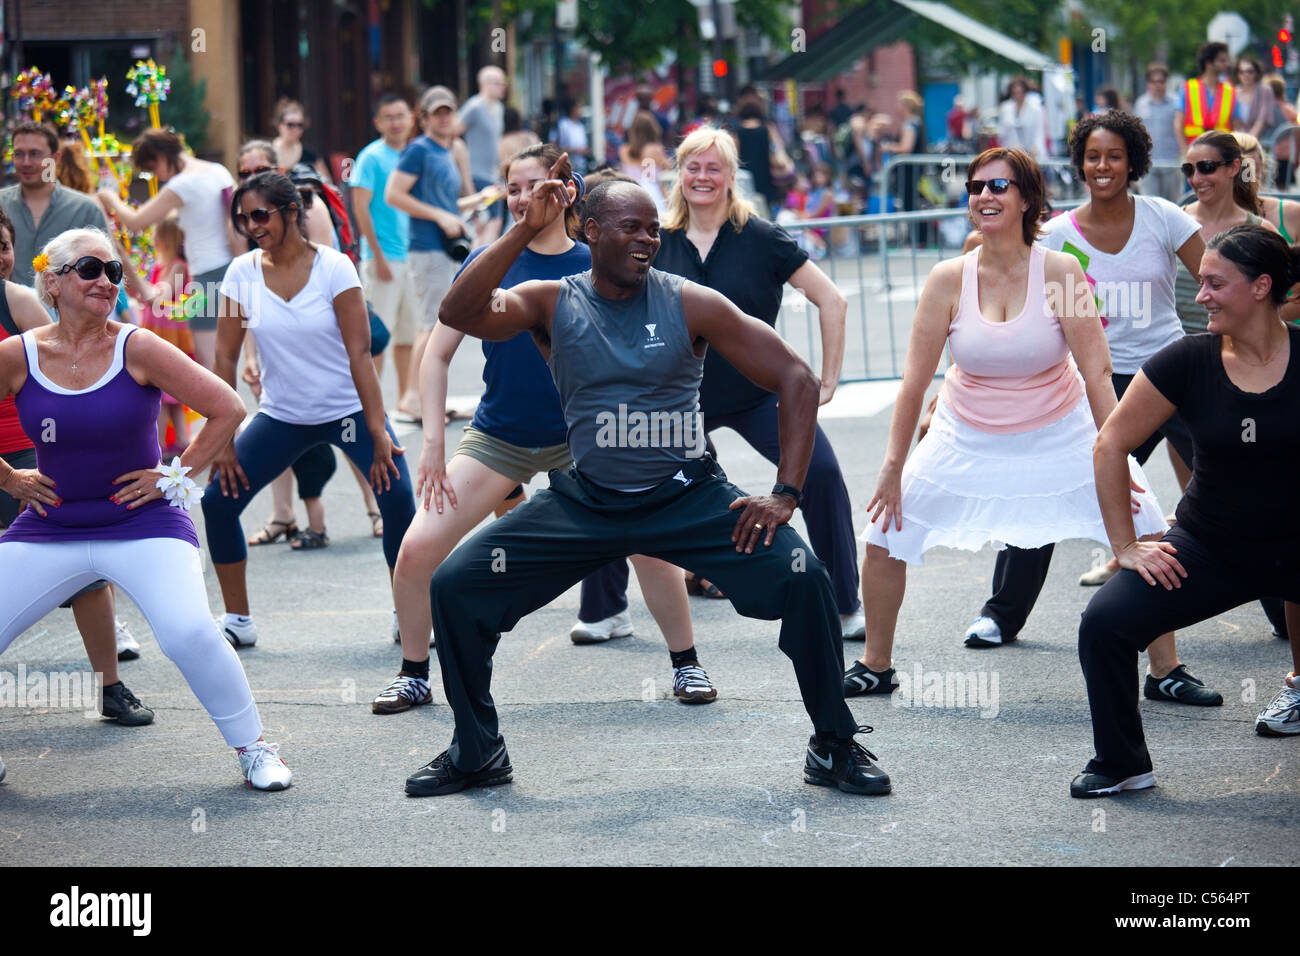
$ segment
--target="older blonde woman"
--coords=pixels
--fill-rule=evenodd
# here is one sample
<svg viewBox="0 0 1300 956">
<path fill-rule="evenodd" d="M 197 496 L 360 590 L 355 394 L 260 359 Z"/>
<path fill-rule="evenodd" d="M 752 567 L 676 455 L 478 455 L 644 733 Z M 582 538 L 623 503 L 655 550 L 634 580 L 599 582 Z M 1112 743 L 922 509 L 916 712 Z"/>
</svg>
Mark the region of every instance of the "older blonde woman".
<svg viewBox="0 0 1300 956">
<path fill-rule="evenodd" d="M 54 238 L 34 263 L 37 294 L 60 320 L 0 342 L 0 399 L 12 394 L 25 431 L 37 438 L 37 469 L 19 471 L 0 463 L 0 488 L 29 506 L 0 538 L 0 580 L 22 579 L 28 586 L 0 590 L 0 651 L 75 592 L 102 578 L 115 584 L 138 604 L 164 652 L 178 667 L 226 740 L 236 751 L 250 787 L 285 790 L 292 778 L 288 768 L 261 736 L 262 726 L 242 666 L 210 620 L 195 528 L 186 508 L 198 491 L 192 480 L 160 468 L 156 425 L 162 390 L 203 414 L 208 423 L 180 458 L 185 471 L 203 469 L 231 439 L 244 414 L 243 403 L 230 387 L 150 332 L 110 321 L 123 271 L 107 235 L 94 229 L 77 229 Z"/>
<path fill-rule="evenodd" d="M 844 351 L 847 302 L 839 290 L 783 228 L 759 217 L 737 190 L 738 151 L 729 133 L 706 127 L 691 133 L 676 150 L 678 177 L 669 194 L 655 267 L 716 289 L 746 313 L 774 327 L 787 283 L 801 293 L 817 308 L 822 339 L 821 405 L 831 400 L 838 382 Z M 858 593 L 857 549 L 852 527 L 852 509 L 840 466 L 827 436 L 819 427 L 801 502 L 811 543 L 831 575 L 845 638 L 861 640 L 866 630 Z M 706 431 L 729 427 L 775 465 L 779 455 L 776 396 L 757 387 L 712 349 L 706 356 L 699 403 Z"/>
</svg>

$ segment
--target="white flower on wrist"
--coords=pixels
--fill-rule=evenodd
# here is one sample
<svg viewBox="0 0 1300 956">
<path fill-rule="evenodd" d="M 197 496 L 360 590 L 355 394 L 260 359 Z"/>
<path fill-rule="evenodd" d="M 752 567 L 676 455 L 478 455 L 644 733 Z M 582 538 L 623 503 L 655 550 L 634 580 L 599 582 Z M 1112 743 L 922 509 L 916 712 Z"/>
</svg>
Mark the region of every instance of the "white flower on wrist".
<svg viewBox="0 0 1300 956">
<path fill-rule="evenodd" d="M 158 470 L 161 476 L 156 485 L 163 493 L 170 506 L 188 510 L 202 498 L 203 491 L 194 481 L 186 476 L 193 469 L 182 465 L 179 456 L 173 458 L 171 465 L 160 465 Z"/>
</svg>

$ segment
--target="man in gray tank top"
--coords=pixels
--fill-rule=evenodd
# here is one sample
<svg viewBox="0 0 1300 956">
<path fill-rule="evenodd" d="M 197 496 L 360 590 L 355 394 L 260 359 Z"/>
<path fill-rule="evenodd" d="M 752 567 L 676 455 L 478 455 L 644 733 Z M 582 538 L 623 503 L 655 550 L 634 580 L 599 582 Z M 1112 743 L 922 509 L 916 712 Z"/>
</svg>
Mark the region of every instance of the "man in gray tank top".
<svg viewBox="0 0 1300 956">
<path fill-rule="evenodd" d="M 782 621 L 778 646 L 793 662 L 800 692 L 814 728 L 805 756 L 804 781 L 858 794 L 889 793 L 890 779 L 853 736 L 872 728 L 858 726 L 843 699 L 840 623 L 829 576 L 810 548 L 787 523 L 799 501 L 814 441 L 820 381 L 773 330 L 713 290 L 650 268 L 659 247 L 657 208 L 648 193 L 635 184 L 612 182 L 595 187 L 586 202 L 584 230 L 592 249 L 592 272 L 558 281 L 531 281 L 506 290 L 497 288 L 526 245 L 567 207 L 570 195 L 552 168 L 549 179 L 534 186 L 522 219 L 467 267 L 442 302 L 438 321 L 470 335 L 499 342 L 529 330 L 550 366 L 562 399 L 575 466 L 568 473 L 550 472 L 551 486 L 463 543 L 440 567 L 431 581 L 431 603 L 444 689 L 456 722 L 450 747 L 407 780 L 406 793 L 422 797 L 507 782 L 513 774 L 490 693 L 491 657 L 501 634 L 610 560 L 637 553 L 657 557 L 719 584 L 743 616 Z M 710 343 L 749 380 L 779 395 L 781 455 L 773 494 L 749 496 L 734 486 L 704 449 L 698 421 L 698 390 L 705 351 Z"/>
</svg>

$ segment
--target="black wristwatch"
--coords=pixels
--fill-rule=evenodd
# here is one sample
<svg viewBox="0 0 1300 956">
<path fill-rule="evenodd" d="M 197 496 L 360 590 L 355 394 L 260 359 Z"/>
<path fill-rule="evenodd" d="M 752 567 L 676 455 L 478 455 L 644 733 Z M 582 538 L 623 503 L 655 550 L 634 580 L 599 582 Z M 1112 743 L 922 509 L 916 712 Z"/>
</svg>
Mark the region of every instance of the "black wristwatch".
<svg viewBox="0 0 1300 956">
<path fill-rule="evenodd" d="M 795 500 L 796 508 L 802 506 L 802 492 L 796 487 L 778 482 L 775 485 L 771 493 L 775 495 L 783 495 L 791 497 Z"/>
</svg>

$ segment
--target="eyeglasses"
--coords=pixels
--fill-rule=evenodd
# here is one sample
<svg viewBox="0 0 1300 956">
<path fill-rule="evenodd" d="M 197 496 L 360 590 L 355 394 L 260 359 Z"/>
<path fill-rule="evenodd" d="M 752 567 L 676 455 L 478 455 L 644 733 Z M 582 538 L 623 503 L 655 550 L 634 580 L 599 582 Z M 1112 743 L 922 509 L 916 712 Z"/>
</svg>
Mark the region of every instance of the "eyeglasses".
<svg viewBox="0 0 1300 956">
<path fill-rule="evenodd" d="M 1185 163 L 1181 165 L 1181 170 L 1185 178 L 1190 179 L 1194 172 L 1199 172 L 1203 175 L 1211 175 L 1221 167 L 1229 165 L 1229 161 L 1222 161 L 1202 160 L 1195 163 Z"/>
<path fill-rule="evenodd" d="M 988 180 L 971 180 L 966 183 L 967 192 L 969 196 L 977 196 L 981 194 L 986 186 L 993 195 L 1003 195 L 1011 185 L 1018 185 L 1015 180 L 1004 178 L 997 178 Z"/>
<path fill-rule="evenodd" d="M 270 220 L 273 212 L 284 209 L 279 205 L 270 209 L 260 207 L 248 213 L 238 213 L 235 217 L 236 225 L 241 232 L 246 232 L 250 222 L 255 225 L 266 225 Z"/>
<path fill-rule="evenodd" d="M 301 129 L 305 126 L 304 122 L 298 121 L 283 121 L 282 125 L 290 128 Z"/>
<path fill-rule="evenodd" d="M 263 165 L 250 170 L 245 170 L 241 169 L 238 174 L 240 179 L 245 179 L 251 176 L 263 173 L 276 171 L 275 167 Z"/>
<path fill-rule="evenodd" d="M 105 262 L 94 256 L 84 256 L 73 263 L 65 265 L 57 271 L 55 275 L 62 275 L 74 270 L 80 278 L 87 281 L 97 280 L 101 275 L 106 275 L 111 284 L 119 285 L 123 275 L 123 266 L 122 262 L 115 260 Z"/>
</svg>

